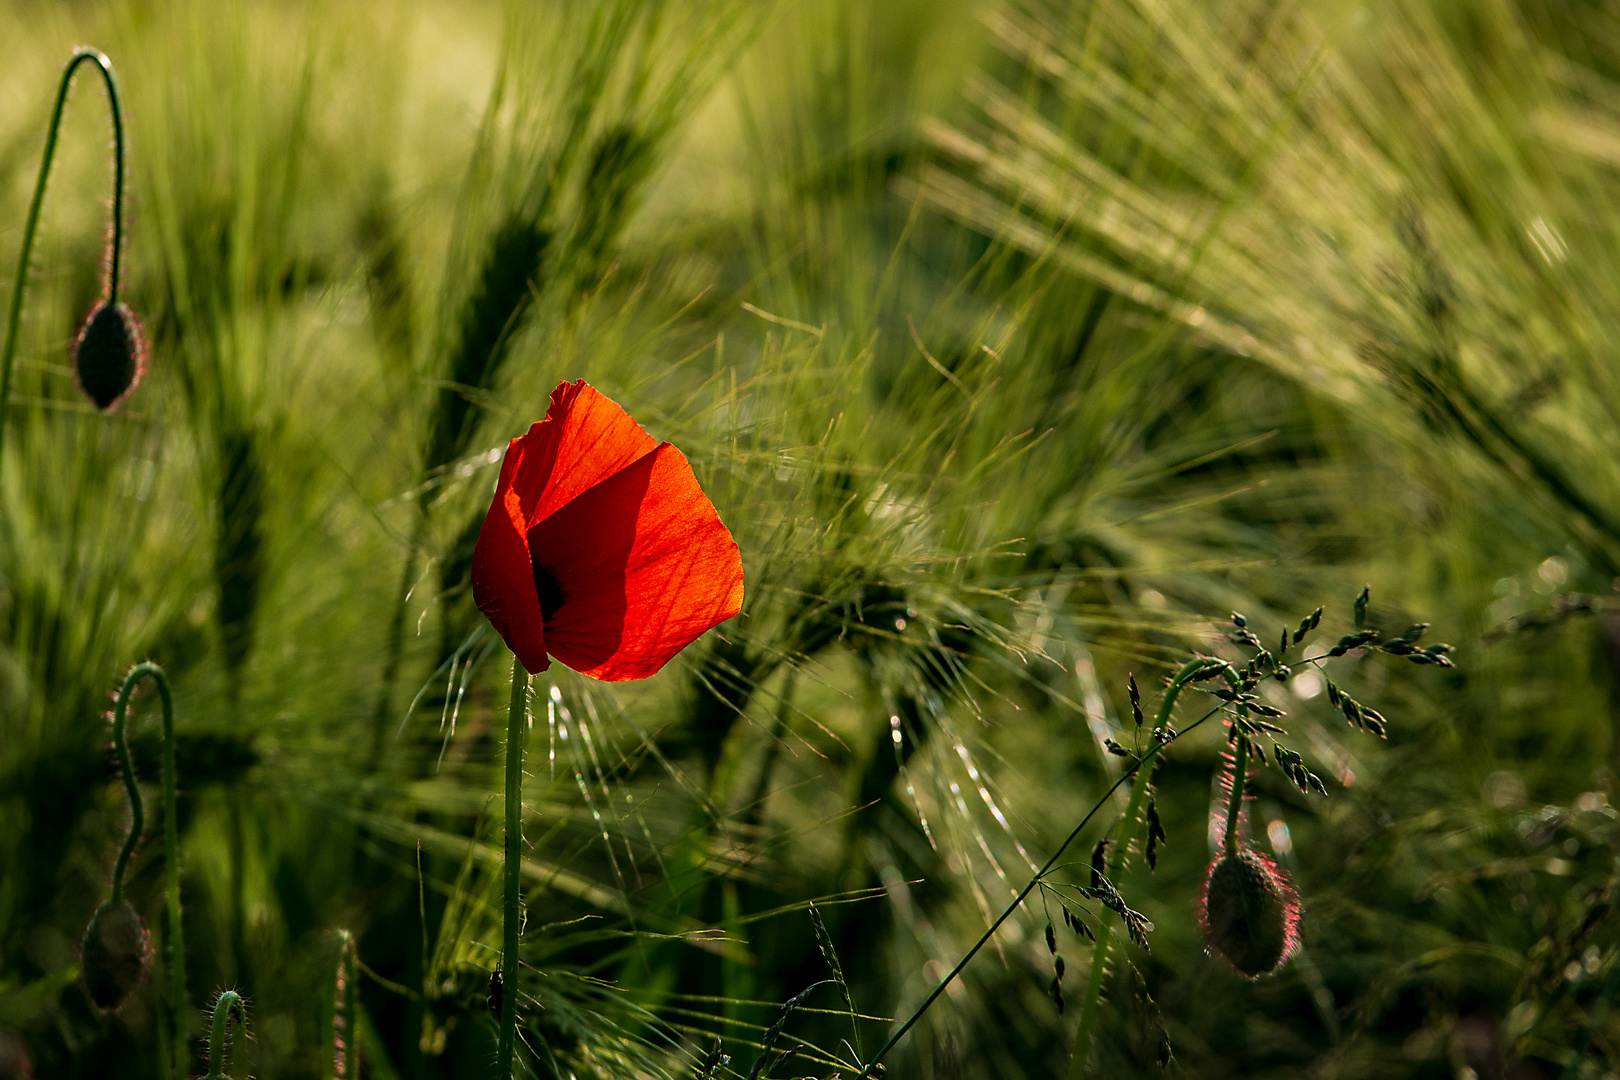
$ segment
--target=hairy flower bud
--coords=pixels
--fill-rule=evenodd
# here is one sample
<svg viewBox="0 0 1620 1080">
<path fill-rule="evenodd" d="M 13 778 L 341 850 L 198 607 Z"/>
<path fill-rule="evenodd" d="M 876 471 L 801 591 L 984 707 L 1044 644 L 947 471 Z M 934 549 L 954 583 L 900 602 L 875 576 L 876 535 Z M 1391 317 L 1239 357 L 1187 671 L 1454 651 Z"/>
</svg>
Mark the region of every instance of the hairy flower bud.
<svg viewBox="0 0 1620 1080">
<path fill-rule="evenodd" d="M 134 389 L 144 371 L 145 345 L 139 320 L 127 305 L 102 302 L 93 309 L 81 330 L 73 350 L 73 369 L 79 386 L 101 411 L 110 410 Z"/>
<path fill-rule="evenodd" d="M 1199 901 L 1200 921 L 1209 952 L 1243 975 L 1254 978 L 1274 972 L 1298 947 L 1299 899 L 1288 879 L 1269 859 L 1253 851 L 1241 848 L 1234 853 L 1221 855 L 1209 867 Z"/>
<path fill-rule="evenodd" d="M 92 917 L 81 944 L 81 968 L 85 985 L 93 1002 L 103 1010 L 117 1009 L 146 976 L 150 965 L 149 936 L 139 916 L 127 902 L 103 902 Z"/>
</svg>

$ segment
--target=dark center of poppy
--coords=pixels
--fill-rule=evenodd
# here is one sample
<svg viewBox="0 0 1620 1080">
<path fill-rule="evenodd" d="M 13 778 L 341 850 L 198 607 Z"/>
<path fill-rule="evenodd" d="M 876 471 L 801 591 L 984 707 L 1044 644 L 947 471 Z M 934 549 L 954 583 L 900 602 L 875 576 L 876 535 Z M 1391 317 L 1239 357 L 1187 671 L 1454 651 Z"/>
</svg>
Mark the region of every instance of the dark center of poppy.
<svg viewBox="0 0 1620 1080">
<path fill-rule="evenodd" d="M 534 582 L 542 611 L 543 621 L 549 623 L 557 610 L 567 602 L 567 595 L 553 570 L 536 559 L 533 563 Z"/>
</svg>

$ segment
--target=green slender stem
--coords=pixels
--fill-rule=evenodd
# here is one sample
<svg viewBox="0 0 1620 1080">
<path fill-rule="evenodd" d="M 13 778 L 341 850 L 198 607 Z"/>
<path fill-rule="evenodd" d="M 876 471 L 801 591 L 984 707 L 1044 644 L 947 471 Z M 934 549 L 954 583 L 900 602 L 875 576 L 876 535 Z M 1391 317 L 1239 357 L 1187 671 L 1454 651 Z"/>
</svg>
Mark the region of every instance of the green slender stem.
<svg viewBox="0 0 1620 1080">
<path fill-rule="evenodd" d="M 1045 877 L 1113 794 L 1136 774 L 1128 771 L 1114 781 L 1073 829 L 1049 859 L 1032 877 L 1010 904 L 910 1016 L 872 1057 L 866 1067 L 866 1075 L 870 1075 L 877 1063 L 883 1059 L 931 1006 Z M 1161 705 L 1159 727 L 1168 722 L 1169 708 L 1180 688 L 1192 675 L 1207 668 L 1211 661 L 1200 657 L 1186 664 L 1174 679 L 1165 704 Z M 1137 774 L 1175 739 L 1196 728 L 1217 710 L 1213 710 L 1166 742 L 1157 742 L 1144 753 L 1137 767 Z"/>
<path fill-rule="evenodd" d="M 1240 732 L 1235 732 L 1234 771 L 1225 826 L 1224 849 L 1227 855 L 1235 855 L 1237 850 L 1237 833 L 1241 818 L 1241 810 L 1246 781 L 1248 742 Z M 1242 691 L 1241 681 L 1234 670 L 1228 666 L 1222 673 L 1229 687 L 1235 691 Z M 1249 716 L 1248 706 L 1238 704 L 1235 711 L 1239 717 Z"/>
<path fill-rule="evenodd" d="M 236 991 L 226 990 L 220 993 L 212 1010 L 208 1060 L 209 1070 L 205 1080 L 230 1080 L 228 1071 L 231 1042 L 230 1022 L 233 1012 L 241 1029 L 246 1027 L 245 1005 Z"/>
<path fill-rule="evenodd" d="M 179 876 L 179 847 L 177 817 L 177 778 L 172 695 L 163 667 L 149 661 L 135 666 L 126 676 L 117 695 L 114 713 L 114 742 L 132 810 L 132 825 L 114 868 L 112 898 L 115 903 L 122 899 L 123 880 L 128 861 L 144 827 L 143 807 L 127 746 L 126 719 L 129 700 L 137 684 L 144 678 L 151 678 L 158 688 L 162 709 L 162 774 L 166 885 L 174 1043 L 175 1073 L 181 1079 L 189 1074 L 188 1033 L 188 1012 L 185 976 L 185 958 Z"/>
<path fill-rule="evenodd" d="M 67 97 L 73 77 L 80 65 L 87 62 L 93 63 L 102 76 L 108 96 L 115 142 L 115 172 L 111 248 L 108 271 L 108 303 L 116 303 L 120 278 L 125 162 L 125 144 L 121 105 L 110 60 L 95 49 L 79 49 L 64 68 L 48 129 L 41 166 L 25 224 L 9 310 L 8 327 L 3 349 L 0 353 L 0 454 L 3 454 L 5 424 L 8 408 L 11 378 L 19 332 L 28 268 Z"/>
<path fill-rule="evenodd" d="M 1071 1080 L 1084 1080 L 1103 985 L 1105 979 L 1116 918 L 1112 911 L 1104 909 L 1099 916 L 1091 962 L 1068 1074 Z M 1115 882 L 1128 864 L 1130 850 L 1137 836 L 1143 804 L 1150 784 L 1156 757 L 1145 755 L 1137 769 L 1124 814 L 1120 818 L 1119 831 L 1107 858 L 1107 874 Z M 1206 658 L 1196 658 L 1185 663 L 1171 681 L 1160 703 L 1155 719 L 1155 727 L 1162 728 L 1169 724 L 1175 702 L 1182 688 L 1192 676 L 1206 670 L 1211 662 Z"/>
<path fill-rule="evenodd" d="M 523 748 L 527 724 L 527 692 L 530 677 L 514 655 L 507 735 L 505 774 L 504 900 L 503 915 L 503 947 L 501 959 L 502 996 L 498 1046 L 498 1078 L 508 1080 L 513 1074 L 516 1033 L 516 1008 L 518 992 L 519 947 L 521 923 L 521 797 Z"/>
<path fill-rule="evenodd" d="M 1238 836 L 1246 778 L 1248 750 L 1248 740 L 1240 732 L 1235 741 L 1232 781 L 1225 826 L 1224 849 L 1228 856 L 1236 855 L 1238 848 Z"/>
</svg>

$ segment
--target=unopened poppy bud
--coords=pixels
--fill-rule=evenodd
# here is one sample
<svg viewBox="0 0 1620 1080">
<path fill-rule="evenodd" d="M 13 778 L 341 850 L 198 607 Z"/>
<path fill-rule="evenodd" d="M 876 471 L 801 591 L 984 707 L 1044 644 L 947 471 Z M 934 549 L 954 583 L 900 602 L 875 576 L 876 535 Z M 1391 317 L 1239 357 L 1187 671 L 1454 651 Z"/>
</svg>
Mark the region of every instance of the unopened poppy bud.
<svg viewBox="0 0 1620 1080">
<path fill-rule="evenodd" d="M 144 371 L 145 345 L 140 323 L 133 311 L 126 304 L 102 302 L 98 304 L 87 319 L 74 346 L 73 367 L 76 380 L 81 388 L 101 411 L 110 410 L 134 389 Z"/>
<path fill-rule="evenodd" d="M 81 968 L 85 985 L 93 1002 L 103 1010 L 115 1010 L 146 977 L 150 962 L 149 936 L 139 916 L 127 902 L 103 902 L 92 917 L 81 944 Z"/>
<path fill-rule="evenodd" d="M 1241 848 L 1234 853 L 1221 855 L 1210 865 L 1199 900 L 1200 920 L 1208 950 L 1236 971 L 1253 979 L 1274 972 L 1298 947 L 1299 898 L 1283 873 L 1270 861 L 1256 852 Z"/>
</svg>

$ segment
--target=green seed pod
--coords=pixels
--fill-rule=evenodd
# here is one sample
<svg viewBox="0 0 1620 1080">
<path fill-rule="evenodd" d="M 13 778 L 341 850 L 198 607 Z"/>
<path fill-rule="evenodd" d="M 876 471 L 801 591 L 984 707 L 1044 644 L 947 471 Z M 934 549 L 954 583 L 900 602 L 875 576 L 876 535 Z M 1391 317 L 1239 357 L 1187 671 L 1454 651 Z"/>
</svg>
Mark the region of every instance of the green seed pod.
<svg viewBox="0 0 1620 1080">
<path fill-rule="evenodd" d="M 1235 853 L 1222 855 L 1210 865 L 1199 900 L 1199 918 L 1209 952 L 1239 973 L 1254 979 L 1273 972 L 1298 948 L 1299 899 L 1292 886 L 1274 864 L 1258 853 L 1240 848 Z"/>
<path fill-rule="evenodd" d="M 73 370 L 79 386 L 101 411 L 109 411 L 134 389 L 144 371 L 145 345 L 139 320 L 127 305 L 102 302 L 95 307 L 82 328 L 73 350 Z"/>
<path fill-rule="evenodd" d="M 150 966 L 150 938 L 139 916 L 126 901 L 102 903 L 92 917 L 81 944 L 82 977 L 92 1001 L 103 1010 L 115 1010 L 146 977 Z"/>
</svg>

